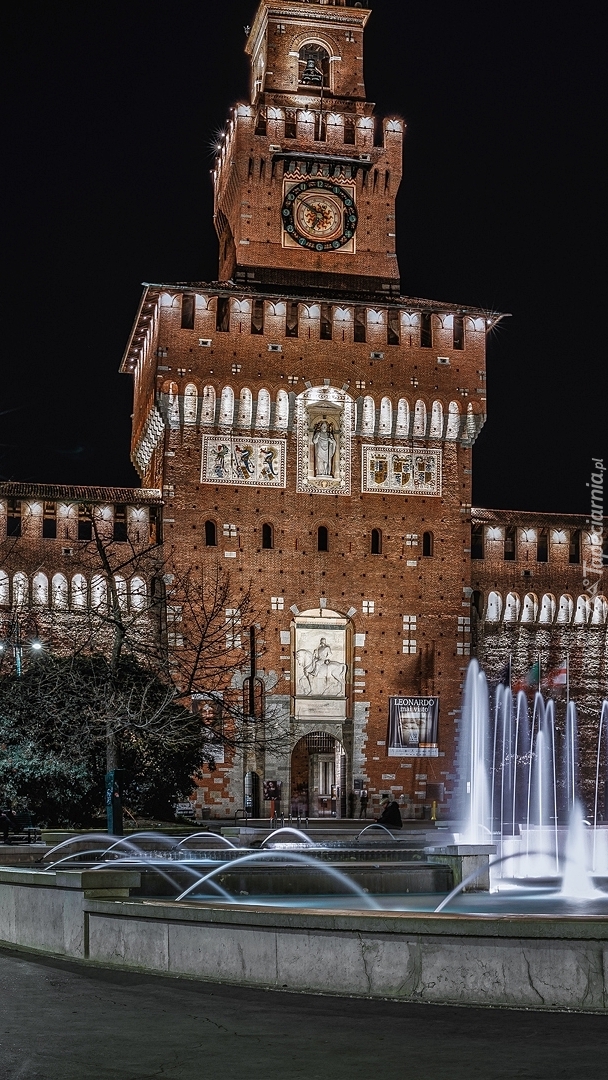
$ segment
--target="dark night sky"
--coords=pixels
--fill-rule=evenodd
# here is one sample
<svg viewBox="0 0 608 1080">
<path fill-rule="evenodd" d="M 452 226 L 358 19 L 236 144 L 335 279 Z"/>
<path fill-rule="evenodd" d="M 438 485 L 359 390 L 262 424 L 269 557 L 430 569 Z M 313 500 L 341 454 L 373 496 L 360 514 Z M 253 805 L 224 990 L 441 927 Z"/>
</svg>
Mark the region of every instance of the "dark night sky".
<svg viewBox="0 0 608 1080">
<path fill-rule="evenodd" d="M 3 395 L 0 410 L 0 478 L 98 484 L 138 484 L 129 462 L 130 379 L 117 371 L 143 282 L 215 278 L 216 246 L 212 225 L 211 146 L 232 102 L 248 91 L 243 25 L 252 21 L 256 0 L 83 2 L 24 0 L 4 9 L 4 250 Z M 491 307 L 513 314 L 489 340 L 489 421 L 475 448 L 475 504 L 552 511 L 586 512 L 591 456 L 608 457 L 604 307 L 600 300 L 602 151 L 604 124 L 600 4 L 564 4 L 373 0 L 366 55 L 367 92 L 381 113 L 399 113 L 406 118 L 405 177 L 398 204 L 398 231 L 403 293 Z"/>
</svg>

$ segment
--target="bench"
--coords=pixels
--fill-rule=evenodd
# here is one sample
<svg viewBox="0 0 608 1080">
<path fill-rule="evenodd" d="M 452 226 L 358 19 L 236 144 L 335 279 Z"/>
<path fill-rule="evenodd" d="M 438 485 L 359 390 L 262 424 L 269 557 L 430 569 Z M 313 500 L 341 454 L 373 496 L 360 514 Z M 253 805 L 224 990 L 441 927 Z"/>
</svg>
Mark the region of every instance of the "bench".
<svg viewBox="0 0 608 1080">
<path fill-rule="evenodd" d="M 41 832 L 40 827 L 34 824 L 33 817 L 30 811 L 23 810 L 15 812 L 15 821 L 9 833 L 9 843 L 25 843 L 29 844 L 41 841 Z"/>
</svg>

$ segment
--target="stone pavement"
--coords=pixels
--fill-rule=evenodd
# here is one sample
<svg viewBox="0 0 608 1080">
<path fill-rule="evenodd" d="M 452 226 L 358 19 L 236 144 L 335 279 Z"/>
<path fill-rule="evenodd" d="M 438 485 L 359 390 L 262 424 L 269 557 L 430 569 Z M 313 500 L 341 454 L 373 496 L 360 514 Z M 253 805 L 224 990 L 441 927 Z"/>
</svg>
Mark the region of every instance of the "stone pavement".
<svg viewBox="0 0 608 1080">
<path fill-rule="evenodd" d="M 449 1007 L 266 992 L 98 969 L 4 949 L 0 950 L 0 1080 L 275 1080 L 506 1080 L 607 1080 L 608 1016 Z"/>
</svg>

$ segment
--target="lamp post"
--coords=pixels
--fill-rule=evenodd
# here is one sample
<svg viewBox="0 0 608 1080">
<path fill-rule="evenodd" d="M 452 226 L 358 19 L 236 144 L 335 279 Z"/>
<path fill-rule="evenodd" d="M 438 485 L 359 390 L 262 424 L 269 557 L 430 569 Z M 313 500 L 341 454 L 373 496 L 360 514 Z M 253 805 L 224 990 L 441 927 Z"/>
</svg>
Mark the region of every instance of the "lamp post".
<svg viewBox="0 0 608 1080">
<path fill-rule="evenodd" d="M 11 649 L 13 656 L 16 676 L 21 677 L 23 668 L 23 654 L 24 646 L 20 616 L 17 611 L 13 611 L 6 633 L 0 641 L 0 658 Z M 44 647 L 38 636 L 27 638 L 26 644 L 34 654 L 39 653 Z"/>
</svg>

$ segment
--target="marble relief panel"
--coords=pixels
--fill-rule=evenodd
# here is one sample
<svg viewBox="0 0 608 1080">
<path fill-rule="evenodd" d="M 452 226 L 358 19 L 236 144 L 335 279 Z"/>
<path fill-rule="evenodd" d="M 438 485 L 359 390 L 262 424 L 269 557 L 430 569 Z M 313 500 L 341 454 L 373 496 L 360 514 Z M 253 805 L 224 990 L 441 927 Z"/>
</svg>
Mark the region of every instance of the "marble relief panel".
<svg viewBox="0 0 608 1080">
<path fill-rule="evenodd" d="M 408 494 L 435 497 L 441 495 L 442 466 L 442 451 L 437 449 L 401 449 L 391 446 L 378 446 L 364 445 L 362 449 L 362 491 L 368 493 Z"/>
<path fill-rule="evenodd" d="M 202 483 L 239 485 L 282 488 L 286 487 L 286 440 L 273 438 L 267 439 L 243 437 L 219 436 L 203 436 L 201 479 Z"/>
</svg>

